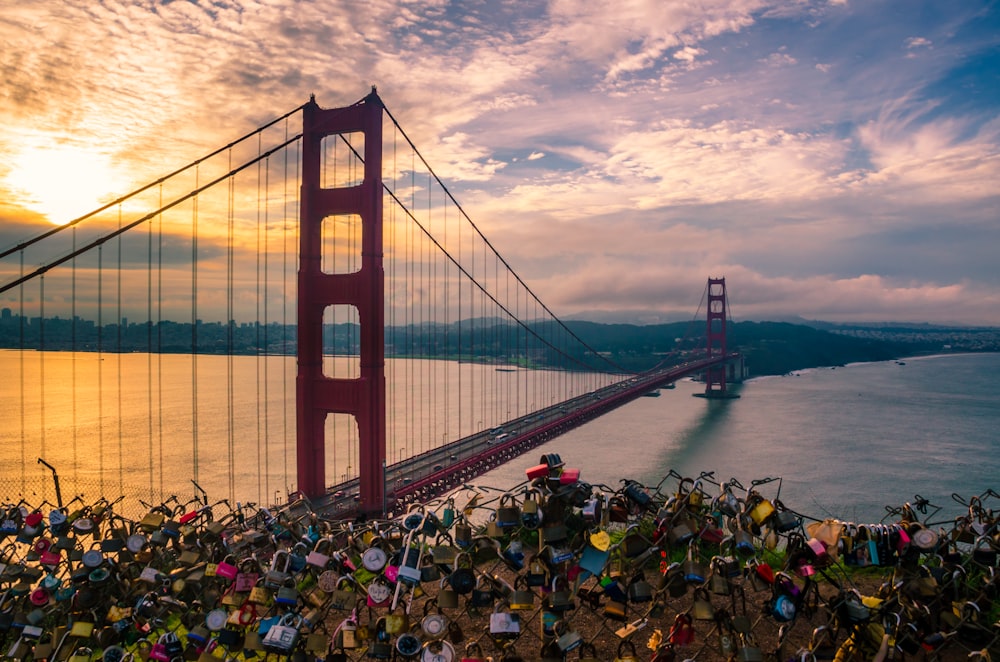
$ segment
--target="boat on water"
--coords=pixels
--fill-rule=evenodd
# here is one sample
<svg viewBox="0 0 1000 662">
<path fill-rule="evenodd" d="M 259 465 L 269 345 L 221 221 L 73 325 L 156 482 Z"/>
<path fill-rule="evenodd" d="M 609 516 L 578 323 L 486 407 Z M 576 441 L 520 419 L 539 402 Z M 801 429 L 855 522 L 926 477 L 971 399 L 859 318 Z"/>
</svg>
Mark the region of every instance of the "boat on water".
<svg viewBox="0 0 1000 662">
<path fill-rule="evenodd" d="M 643 397 L 659 397 L 661 394 L 658 388 L 655 390 L 651 391 L 644 393 L 643 392 Z"/>
<path fill-rule="evenodd" d="M 516 368 L 496 368 L 497 373 L 498 372 L 516 372 Z"/>
</svg>

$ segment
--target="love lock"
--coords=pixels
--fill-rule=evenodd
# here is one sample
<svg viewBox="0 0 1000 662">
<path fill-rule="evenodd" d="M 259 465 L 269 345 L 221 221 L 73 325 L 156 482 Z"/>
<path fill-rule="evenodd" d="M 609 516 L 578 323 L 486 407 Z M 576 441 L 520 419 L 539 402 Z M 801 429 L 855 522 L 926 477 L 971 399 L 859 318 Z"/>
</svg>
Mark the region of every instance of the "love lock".
<svg viewBox="0 0 1000 662">
<path fill-rule="evenodd" d="M 560 620 L 554 624 L 553 629 L 556 636 L 556 643 L 560 651 L 565 654 L 581 646 L 583 639 L 579 632 L 572 630 L 566 621 Z"/>
<path fill-rule="evenodd" d="M 541 526 L 543 518 L 543 512 L 538 505 L 542 499 L 541 493 L 535 489 L 530 489 L 525 492 L 524 500 L 521 507 L 520 516 L 520 521 L 521 525 L 528 529 L 532 530 L 537 529 Z"/>
<path fill-rule="evenodd" d="M 435 564 L 451 565 L 454 561 L 457 553 L 453 539 L 449 534 L 442 532 L 436 536 L 434 544 L 431 549 L 432 559 Z"/>
<path fill-rule="evenodd" d="M 302 617 L 289 613 L 282 616 L 277 624 L 272 625 L 262 639 L 262 644 L 266 650 L 283 654 L 288 654 L 294 649 L 299 637 Z"/>
<path fill-rule="evenodd" d="M 519 575 L 514 582 L 510 598 L 510 606 L 511 610 L 534 610 L 535 593 L 529 589 L 526 579 L 523 575 Z M 518 587 L 523 585 L 523 589 Z"/>
<path fill-rule="evenodd" d="M 290 578 L 291 556 L 289 552 L 285 550 L 278 550 L 274 554 L 271 560 L 270 567 L 265 575 L 264 582 L 265 587 L 272 590 L 276 590 L 285 584 L 286 580 Z"/>
<path fill-rule="evenodd" d="M 691 541 L 688 546 L 687 558 L 682 565 L 684 580 L 693 584 L 701 584 L 705 582 L 707 574 L 704 566 L 695 555 L 696 545 L 695 541 Z"/>
<path fill-rule="evenodd" d="M 436 639 L 443 638 L 448 633 L 448 618 L 442 613 L 441 608 L 433 598 L 424 602 L 423 608 L 424 612 L 420 625 L 422 631 L 425 637 L 429 639 Z M 431 614 L 429 610 L 432 607 L 436 607 L 436 612 Z"/>
<path fill-rule="evenodd" d="M 369 547 L 362 553 L 361 558 L 363 567 L 370 572 L 377 573 L 382 571 L 385 567 L 388 561 L 389 553 L 387 546 L 382 537 L 376 536 L 371 539 Z"/>
<path fill-rule="evenodd" d="M 497 603 L 493 611 L 490 615 L 489 632 L 494 638 L 503 639 L 516 639 L 520 634 L 521 630 L 519 617 L 515 614 L 505 611 L 500 611 L 501 603 Z"/>
</svg>

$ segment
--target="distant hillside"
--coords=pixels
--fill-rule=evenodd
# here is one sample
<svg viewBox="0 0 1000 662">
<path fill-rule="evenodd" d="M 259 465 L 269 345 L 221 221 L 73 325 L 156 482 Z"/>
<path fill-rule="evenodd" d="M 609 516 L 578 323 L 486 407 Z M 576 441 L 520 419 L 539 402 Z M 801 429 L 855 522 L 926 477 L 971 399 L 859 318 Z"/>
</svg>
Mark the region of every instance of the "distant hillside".
<svg viewBox="0 0 1000 662">
<path fill-rule="evenodd" d="M 494 363 L 505 363 L 588 370 L 598 362 L 568 336 L 566 329 L 622 368 L 640 373 L 662 363 L 677 364 L 704 349 L 706 322 L 699 320 L 649 325 L 611 324 L 583 321 L 566 321 L 565 328 L 553 322 L 521 325 L 497 318 L 480 318 L 445 324 L 430 323 L 385 327 L 386 356 L 390 358 L 418 357 Z M 783 374 L 797 369 L 882 360 L 935 352 L 1000 351 L 1000 329 L 903 324 L 835 325 L 824 323 L 740 322 L 729 325 L 728 349 L 744 353 L 751 375 Z M 100 327 L 90 321 L 48 318 L 42 323 L 38 318 L 22 319 L 6 310 L 0 317 L 0 347 L 85 351 L 238 354 L 295 354 L 296 330 L 294 325 L 227 324 L 200 321 L 194 329 L 190 323 L 174 322 L 106 324 Z M 323 346 L 328 353 L 352 355 L 359 352 L 360 335 L 357 323 L 325 324 Z"/>
<path fill-rule="evenodd" d="M 866 327 L 855 325 L 842 327 L 830 326 L 837 332 L 819 329 L 807 325 L 782 322 L 738 322 L 729 325 L 728 350 L 744 353 L 751 375 L 774 375 L 811 367 L 836 366 L 854 362 L 880 361 L 926 353 L 954 351 L 1000 351 L 1000 331 L 993 329 L 946 329 L 922 325 L 885 327 L 877 325 Z M 690 322 L 643 326 L 570 322 L 566 325 L 596 350 L 607 354 L 620 364 L 633 370 L 645 370 L 665 359 L 681 360 L 687 352 L 704 346 L 704 324 Z"/>
</svg>

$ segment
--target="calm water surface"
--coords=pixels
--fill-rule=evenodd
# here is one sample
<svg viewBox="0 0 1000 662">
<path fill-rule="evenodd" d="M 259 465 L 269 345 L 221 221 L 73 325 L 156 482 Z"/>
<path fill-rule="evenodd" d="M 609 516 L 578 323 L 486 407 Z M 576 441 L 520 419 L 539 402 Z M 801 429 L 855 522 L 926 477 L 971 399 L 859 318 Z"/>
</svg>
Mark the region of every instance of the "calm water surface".
<svg viewBox="0 0 1000 662">
<path fill-rule="evenodd" d="M 955 512 L 952 491 L 967 496 L 1000 487 L 1000 353 L 929 357 L 803 371 L 794 375 L 754 379 L 739 387 L 740 399 L 715 402 L 693 397 L 703 386 L 685 381 L 658 397 L 636 400 L 475 481 L 506 488 L 520 481 L 541 452 L 559 452 L 570 466 L 582 467 L 584 480 L 616 486 L 625 476 L 655 485 L 671 468 L 686 476 L 712 470 L 718 478 L 736 477 L 745 484 L 758 477 L 782 477 L 780 498 L 790 507 L 816 517 L 831 515 L 857 521 L 878 521 L 887 504 L 898 505 L 920 495 Z M 0 353 L 0 495 L 6 498 L 23 477 L 47 481 L 50 475 L 35 462 L 41 456 L 58 467 L 64 481 L 97 484 L 107 493 L 130 489 L 188 494 L 196 457 L 199 481 L 214 496 L 267 502 L 294 485 L 294 359 L 241 357 L 198 357 L 197 381 L 191 380 L 191 356 L 113 355 L 46 353 L 43 376 L 16 351 Z M 389 414 L 390 462 L 491 425 L 546 405 L 566 386 L 563 374 L 500 371 L 446 362 L 422 362 L 387 370 L 395 408 Z M 331 483 L 357 469 L 342 421 L 330 425 L 327 476 Z M 449 401 L 428 401 L 418 384 L 447 381 Z M 106 387 L 75 395 L 71 385 L 88 383 L 96 376 Z M 231 415 L 226 404 L 230 387 L 237 393 Z M 583 376 L 575 387 L 585 392 L 594 387 Z M 232 373 L 233 386 L 212 377 Z M 192 418 L 192 389 L 201 404 Z M 761 489 L 775 497 L 778 482 Z"/>
<path fill-rule="evenodd" d="M 673 468 L 684 476 L 712 470 L 720 478 L 736 477 L 743 483 L 769 476 L 782 476 L 780 499 L 790 507 L 817 518 L 828 514 L 857 521 L 877 521 L 885 514 L 884 506 L 912 501 L 917 493 L 954 515 L 958 506 L 950 497 L 954 491 L 966 497 L 1000 485 L 1000 354 L 968 354 L 905 359 L 905 366 L 892 362 L 856 364 L 834 369 L 807 370 L 790 376 L 752 379 L 740 388 L 740 400 L 708 401 L 690 396 L 704 386 L 684 381 L 658 398 L 641 398 L 547 445 L 571 464 L 584 469 L 583 479 L 617 486 L 620 478 L 634 478 L 651 485 Z M 483 478 L 502 486 L 523 476 L 523 466 L 504 467 Z M 761 488 L 764 493 L 774 495 L 777 483 Z"/>
</svg>

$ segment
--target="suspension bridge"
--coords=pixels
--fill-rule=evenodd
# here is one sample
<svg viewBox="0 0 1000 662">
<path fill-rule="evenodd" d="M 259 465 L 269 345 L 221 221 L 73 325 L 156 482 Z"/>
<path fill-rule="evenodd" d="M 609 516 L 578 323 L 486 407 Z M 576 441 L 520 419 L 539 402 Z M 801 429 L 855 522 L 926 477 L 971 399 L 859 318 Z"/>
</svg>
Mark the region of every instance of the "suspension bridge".
<svg viewBox="0 0 1000 662">
<path fill-rule="evenodd" d="M 37 481 L 56 466 L 73 492 L 92 484 L 104 495 L 129 489 L 154 497 L 179 491 L 189 481 L 238 500 L 288 493 L 345 511 L 384 512 L 443 493 L 631 400 L 687 376 L 705 374 L 706 397 L 727 397 L 727 384 L 740 376 L 739 356 L 726 348 L 727 301 L 724 278 L 708 278 L 706 314 L 694 343 L 650 370 L 636 373 L 592 348 L 546 306 L 490 242 L 414 145 L 375 91 L 351 106 L 323 110 L 313 100 L 220 148 L 98 209 L 0 251 L 0 361 L 5 376 L 1 454 L 9 482 L 0 488 L 48 494 Z"/>
</svg>

